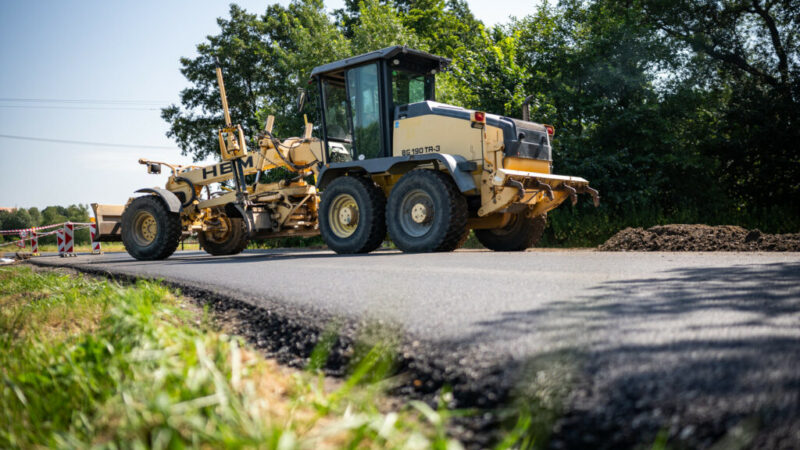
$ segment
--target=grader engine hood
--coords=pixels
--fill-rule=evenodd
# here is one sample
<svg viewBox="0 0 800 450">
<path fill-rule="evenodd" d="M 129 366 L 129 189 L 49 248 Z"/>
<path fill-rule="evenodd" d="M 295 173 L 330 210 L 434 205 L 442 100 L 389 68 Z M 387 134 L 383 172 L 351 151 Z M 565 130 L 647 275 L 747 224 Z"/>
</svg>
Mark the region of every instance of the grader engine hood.
<svg viewBox="0 0 800 450">
<path fill-rule="evenodd" d="M 505 156 L 552 161 L 552 152 L 550 138 L 545 125 L 487 113 L 486 118 L 486 125 L 502 129 L 505 152 Z M 433 115 L 456 118 L 469 121 L 476 111 L 432 101 L 425 101 L 396 107 L 394 115 L 399 120 L 428 115 Z"/>
<path fill-rule="evenodd" d="M 506 117 L 487 115 L 487 124 L 497 126 L 503 130 L 505 145 L 505 155 L 508 157 L 516 157 L 532 159 L 552 161 L 552 151 L 550 143 L 550 137 L 545 126 L 537 123 L 529 122 Z"/>
</svg>

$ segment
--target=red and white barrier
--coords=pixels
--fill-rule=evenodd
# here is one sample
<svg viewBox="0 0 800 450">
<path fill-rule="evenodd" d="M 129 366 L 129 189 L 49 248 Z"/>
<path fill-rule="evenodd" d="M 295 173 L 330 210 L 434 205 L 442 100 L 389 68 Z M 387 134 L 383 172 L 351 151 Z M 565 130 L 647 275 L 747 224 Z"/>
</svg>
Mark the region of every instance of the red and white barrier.
<svg viewBox="0 0 800 450">
<path fill-rule="evenodd" d="M 28 228 L 24 229 L 0 230 L 0 234 L 4 235 L 17 234 L 24 232 L 28 232 L 32 230 L 35 231 L 42 231 L 55 228 L 62 227 L 63 223 L 55 224 L 45 226 L 35 227 Z M 83 225 L 85 224 L 80 224 Z"/>
<path fill-rule="evenodd" d="M 66 222 L 62 223 L 38 227 L 33 227 L 25 229 L 5 230 L 0 230 L 0 235 L 18 234 L 21 240 L 3 243 L 0 243 L 0 247 L 10 246 L 15 245 L 20 248 L 26 248 L 26 241 L 30 240 L 31 252 L 34 256 L 39 256 L 38 242 L 40 238 L 51 235 L 57 235 L 58 252 L 59 256 L 77 256 L 74 250 L 74 231 L 78 229 L 90 228 L 91 234 L 91 240 L 92 254 L 102 254 L 100 243 L 95 241 L 97 234 L 96 223 L 80 223 Z M 45 230 L 53 230 L 51 231 L 39 232 Z"/>
<path fill-rule="evenodd" d="M 90 228 L 90 241 L 92 250 L 92 254 L 102 254 L 101 244 L 95 240 L 97 236 L 97 226 L 96 222 L 92 222 Z"/>
<path fill-rule="evenodd" d="M 31 253 L 35 256 L 39 256 L 38 241 L 38 235 L 36 230 L 31 230 L 30 234 L 31 246 Z"/>
<path fill-rule="evenodd" d="M 61 257 L 64 253 L 64 233 L 63 229 L 58 229 L 60 230 L 56 230 L 57 244 L 57 251 Z"/>
<path fill-rule="evenodd" d="M 64 242 L 63 253 L 60 253 L 60 256 L 76 256 L 74 249 L 74 223 L 68 222 L 64 224 L 63 233 L 63 240 Z"/>
</svg>

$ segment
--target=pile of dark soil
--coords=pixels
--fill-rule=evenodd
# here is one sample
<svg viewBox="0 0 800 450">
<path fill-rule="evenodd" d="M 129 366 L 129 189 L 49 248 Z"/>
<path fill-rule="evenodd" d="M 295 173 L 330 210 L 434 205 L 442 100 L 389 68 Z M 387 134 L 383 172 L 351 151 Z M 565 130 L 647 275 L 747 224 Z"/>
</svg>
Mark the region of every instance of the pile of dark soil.
<svg viewBox="0 0 800 450">
<path fill-rule="evenodd" d="M 723 226 L 689 225 L 674 224 L 670 225 L 657 226 L 646 229 L 638 228 L 627 228 L 619 232 L 599 247 L 600 251 L 800 251 L 800 233 L 794 234 L 765 234 L 758 230 L 749 230 L 736 226 Z"/>
</svg>

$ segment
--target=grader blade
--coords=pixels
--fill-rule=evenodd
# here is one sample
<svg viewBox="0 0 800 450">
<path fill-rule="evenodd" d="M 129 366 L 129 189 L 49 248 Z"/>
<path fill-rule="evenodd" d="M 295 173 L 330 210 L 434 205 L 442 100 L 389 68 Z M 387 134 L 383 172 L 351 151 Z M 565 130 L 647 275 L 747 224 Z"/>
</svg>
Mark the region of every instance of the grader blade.
<svg viewBox="0 0 800 450">
<path fill-rule="evenodd" d="M 503 209 L 512 204 L 526 204 L 532 208 L 532 216 L 543 214 L 555 208 L 567 199 L 570 199 L 573 205 L 577 203 L 577 194 L 590 194 L 596 207 L 599 203 L 599 195 L 597 191 L 589 186 L 589 182 L 585 178 L 544 173 L 507 169 L 497 169 L 490 183 L 503 190 L 503 194 L 494 198 L 498 201 L 483 206 L 478 213 L 481 217 Z M 505 195 L 506 189 L 513 189 L 519 195 L 511 196 Z"/>
<path fill-rule="evenodd" d="M 93 203 L 91 206 L 95 216 L 97 227 L 97 236 L 94 241 L 103 242 L 117 242 L 122 240 L 121 229 L 121 220 L 125 205 L 104 205 Z"/>
</svg>

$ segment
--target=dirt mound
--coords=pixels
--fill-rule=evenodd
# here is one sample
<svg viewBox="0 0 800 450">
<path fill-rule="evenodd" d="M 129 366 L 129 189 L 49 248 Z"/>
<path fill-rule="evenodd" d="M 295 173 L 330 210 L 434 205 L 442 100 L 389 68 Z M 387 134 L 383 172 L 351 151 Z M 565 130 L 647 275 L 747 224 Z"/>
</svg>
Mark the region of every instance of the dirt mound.
<svg viewBox="0 0 800 450">
<path fill-rule="evenodd" d="M 758 230 L 749 230 L 736 226 L 683 225 L 677 224 L 651 227 L 647 229 L 637 228 L 627 228 L 619 232 L 598 248 L 603 251 L 800 251 L 800 234 L 765 234 Z"/>
</svg>

